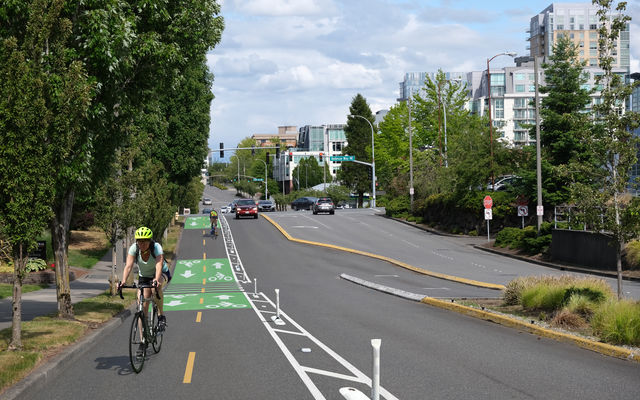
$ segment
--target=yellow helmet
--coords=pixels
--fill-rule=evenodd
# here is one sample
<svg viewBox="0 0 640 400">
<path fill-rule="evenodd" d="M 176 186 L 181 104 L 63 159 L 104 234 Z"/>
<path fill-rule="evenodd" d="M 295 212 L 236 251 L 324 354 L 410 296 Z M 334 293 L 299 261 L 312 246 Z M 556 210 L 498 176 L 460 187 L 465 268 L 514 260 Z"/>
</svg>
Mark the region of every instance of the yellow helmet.
<svg viewBox="0 0 640 400">
<path fill-rule="evenodd" d="M 145 227 L 139 227 L 135 232 L 135 238 L 136 240 L 141 239 L 151 239 L 153 236 L 152 232 L 149 228 Z"/>
</svg>

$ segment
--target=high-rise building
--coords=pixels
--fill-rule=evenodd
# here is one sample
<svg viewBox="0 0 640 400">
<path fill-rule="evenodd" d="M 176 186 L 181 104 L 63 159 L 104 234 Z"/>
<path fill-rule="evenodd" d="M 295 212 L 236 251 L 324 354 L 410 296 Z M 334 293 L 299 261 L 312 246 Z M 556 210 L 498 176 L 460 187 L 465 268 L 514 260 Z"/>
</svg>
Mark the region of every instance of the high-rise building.
<svg viewBox="0 0 640 400">
<path fill-rule="evenodd" d="M 567 36 L 578 46 L 579 58 L 587 62 L 588 66 L 594 67 L 598 65 L 598 30 L 600 22 L 597 12 L 598 8 L 590 2 L 582 3 L 553 3 L 531 19 L 528 39 L 530 55 L 542 57 L 546 60 L 552 54 L 554 44 L 560 36 Z M 628 74 L 630 63 L 630 55 L 629 51 L 630 37 L 629 23 L 620 33 L 616 47 L 611 54 L 614 58 L 614 67 L 624 69 Z"/>
<path fill-rule="evenodd" d="M 425 84 L 428 76 L 434 82 L 438 72 L 410 72 L 405 74 L 403 82 L 399 82 L 399 97 L 396 101 L 407 101 L 410 95 L 417 94 L 421 89 L 426 87 Z M 466 80 L 467 73 L 461 72 L 444 72 L 445 79 L 450 80 Z"/>
</svg>

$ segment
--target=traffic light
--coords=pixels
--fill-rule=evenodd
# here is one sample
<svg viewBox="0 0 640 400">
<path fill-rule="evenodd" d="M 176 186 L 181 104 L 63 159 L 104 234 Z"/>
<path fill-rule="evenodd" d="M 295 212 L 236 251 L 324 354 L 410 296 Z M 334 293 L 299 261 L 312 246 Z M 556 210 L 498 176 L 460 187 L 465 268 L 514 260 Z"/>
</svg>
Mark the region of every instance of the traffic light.
<svg viewBox="0 0 640 400">
<path fill-rule="evenodd" d="M 268 166 L 269 163 L 269 157 L 270 153 L 268 152 L 266 152 L 266 162 Z"/>
<path fill-rule="evenodd" d="M 255 147 L 252 147 L 251 152 L 253 157 L 254 155 L 255 157 Z"/>
<path fill-rule="evenodd" d="M 224 153 L 223 148 L 224 150 L 224 145 L 221 141 L 219 144 L 220 152 L 220 158 L 224 158 Z"/>
<path fill-rule="evenodd" d="M 289 152 L 288 161 L 291 162 L 292 162 L 293 157 L 292 156 L 292 152 Z"/>
<path fill-rule="evenodd" d="M 368 175 L 368 179 L 371 180 L 372 180 L 373 176 L 372 175 L 372 168 L 367 168 Z"/>
<path fill-rule="evenodd" d="M 322 162 L 323 162 L 323 154 L 321 151 L 319 154 L 319 161 Z"/>
<path fill-rule="evenodd" d="M 276 158 L 278 158 L 279 160 L 280 154 L 280 145 L 278 144 L 276 144 Z"/>
</svg>

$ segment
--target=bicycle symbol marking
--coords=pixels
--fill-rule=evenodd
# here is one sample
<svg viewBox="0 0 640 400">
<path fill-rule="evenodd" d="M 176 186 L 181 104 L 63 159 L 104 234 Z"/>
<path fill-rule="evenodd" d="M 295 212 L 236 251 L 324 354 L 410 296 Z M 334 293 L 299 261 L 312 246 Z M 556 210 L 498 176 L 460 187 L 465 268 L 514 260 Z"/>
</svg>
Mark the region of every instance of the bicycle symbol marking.
<svg viewBox="0 0 640 400">
<path fill-rule="evenodd" d="M 214 304 L 206 305 L 206 308 L 210 309 L 225 308 L 245 308 L 248 306 L 244 304 L 238 304 L 222 301 L 224 302 L 222 302 L 218 304 Z"/>
<path fill-rule="evenodd" d="M 217 272 L 216 275 L 212 276 L 208 278 L 208 281 L 212 282 L 221 281 L 231 281 L 234 279 L 230 276 L 227 276 L 221 273 L 222 272 Z"/>
</svg>

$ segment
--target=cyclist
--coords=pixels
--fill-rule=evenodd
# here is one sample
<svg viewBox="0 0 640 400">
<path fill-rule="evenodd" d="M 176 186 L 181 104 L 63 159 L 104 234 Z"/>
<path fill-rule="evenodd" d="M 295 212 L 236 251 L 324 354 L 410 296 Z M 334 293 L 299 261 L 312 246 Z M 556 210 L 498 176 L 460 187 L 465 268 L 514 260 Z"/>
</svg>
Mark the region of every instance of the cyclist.
<svg viewBox="0 0 640 400">
<path fill-rule="evenodd" d="M 162 289 L 168 282 L 171 278 L 171 274 L 164 264 L 164 259 L 162 246 L 158 243 L 152 240 L 153 235 L 151 230 L 146 227 L 141 227 L 135 231 L 135 238 L 136 242 L 129 248 L 125 268 L 124 268 L 122 281 L 118 284 L 119 287 L 123 285 L 132 269 L 134 263 L 137 263 L 139 271 L 139 277 L 138 281 L 139 285 L 150 284 L 157 289 L 159 299 L 157 299 L 159 328 L 160 332 L 164 331 L 166 324 L 166 318 L 163 312 L 163 298 Z M 144 290 L 144 298 L 151 298 L 152 294 L 151 289 L 148 288 Z M 148 312 L 148 301 L 143 307 L 145 317 Z M 139 353 L 142 353 L 144 344 L 140 344 Z"/>
<path fill-rule="evenodd" d="M 218 218 L 218 214 L 215 209 L 212 209 L 210 212 L 211 232 L 210 234 L 213 236 L 217 237 L 216 229 L 217 225 Z"/>
</svg>

